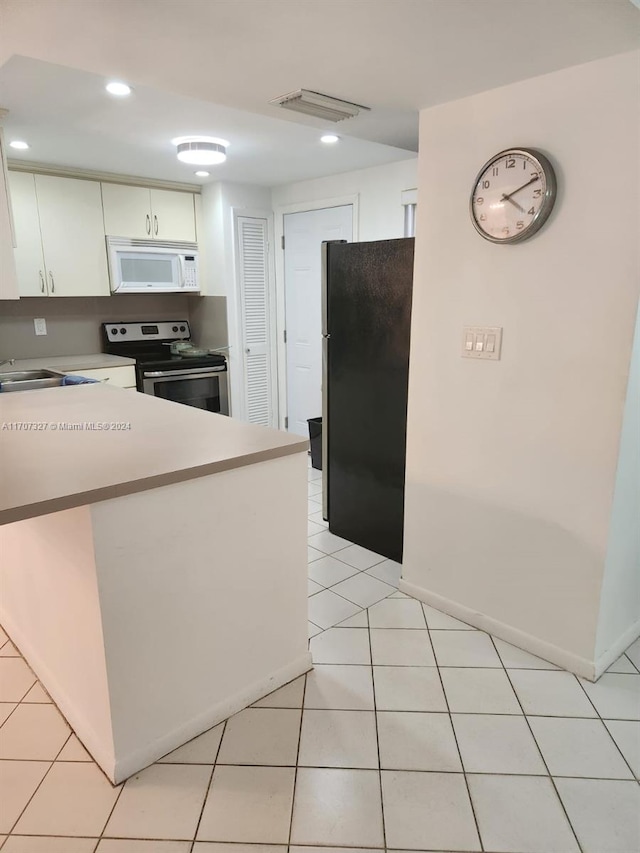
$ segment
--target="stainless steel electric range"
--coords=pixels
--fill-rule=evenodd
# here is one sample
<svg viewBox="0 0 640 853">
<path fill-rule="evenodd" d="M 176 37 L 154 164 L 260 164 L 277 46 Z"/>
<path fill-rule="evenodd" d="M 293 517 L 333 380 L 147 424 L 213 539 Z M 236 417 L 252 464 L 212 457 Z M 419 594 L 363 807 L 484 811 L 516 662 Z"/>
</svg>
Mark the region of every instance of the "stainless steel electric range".
<svg viewBox="0 0 640 853">
<path fill-rule="evenodd" d="M 102 323 L 103 350 L 107 353 L 136 359 L 136 378 L 138 391 L 219 414 L 229 415 L 227 360 L 223 355 L 206 351 L 189 354 L 185 351 L 173 352 L 179 342 L 186 343 L 191 342 L 191 333 L 188 320 Z"/>
</svg>

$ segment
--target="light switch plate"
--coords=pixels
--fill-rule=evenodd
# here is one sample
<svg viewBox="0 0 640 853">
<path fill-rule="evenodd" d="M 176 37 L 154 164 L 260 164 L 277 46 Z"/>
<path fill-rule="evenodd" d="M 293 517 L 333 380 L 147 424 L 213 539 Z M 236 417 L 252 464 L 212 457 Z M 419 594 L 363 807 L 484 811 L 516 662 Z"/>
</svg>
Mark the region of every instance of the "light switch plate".
<svg viewBox="0 0 640 853">
<path fill-rule="evenodd" d="M 35 332 L 36 336 L 40 336 L 47 335 L 46 318 L 34 318 L 34 324 Z"/>
<path fill-rule="evenodd" d="M 462 347 L 462 357 L 490 360 L 501 360 L 502 327 L 470 327 L 463 328 Z"/>
</svg>

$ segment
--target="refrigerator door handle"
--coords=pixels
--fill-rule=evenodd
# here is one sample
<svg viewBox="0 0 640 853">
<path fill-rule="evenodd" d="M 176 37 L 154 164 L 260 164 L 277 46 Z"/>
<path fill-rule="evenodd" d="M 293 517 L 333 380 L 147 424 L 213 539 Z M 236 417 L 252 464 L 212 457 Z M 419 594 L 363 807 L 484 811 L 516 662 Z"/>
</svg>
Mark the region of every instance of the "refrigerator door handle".
<svg viewBox="0 0 640 853">
<path fill-rule="evenodd" d="M 328 350 L 330 335 L 324 334 L 322 341 L 322 422 L 323 426 L 322 433 L 322 481 L 323 485 L 322 496 L 322 514 L 325 521 L 329 521 L 329 509 L 328 505 L 329 483 L 328 432 Z"/>
<path fill-rule="evenodd" d="M 322 327 L 322 439 L 323 478 L 322 507 L 324 521 L 329 521 L 329 438 L 328 433 L 329 399 L 328 376 L 328 354 L 329 340 L 331 336 L 328 330 L 329 319 L 328 288 L 328 257 L 331 244 L 341 244 L 349 242 L 345 240 L 336 240 L 334 241 L 323 241 L 321 247 L 321 305 Z"/>
</svg>

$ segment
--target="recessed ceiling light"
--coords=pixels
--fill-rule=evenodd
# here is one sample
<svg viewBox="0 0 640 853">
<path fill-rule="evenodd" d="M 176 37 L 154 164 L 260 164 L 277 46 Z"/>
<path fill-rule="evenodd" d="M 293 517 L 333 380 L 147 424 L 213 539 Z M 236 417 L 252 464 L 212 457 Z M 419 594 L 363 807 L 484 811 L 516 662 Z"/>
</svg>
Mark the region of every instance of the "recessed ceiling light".
<svg viewBox="0 0 640 853">
<path fill-rule="evenodd" d="M 10 147 L 20 150 L 25 150 L 30 148 L 29 144 L 24 141 L 18 140 L 14 140 L 9 143 Z"/>
<path fill-rule="evenodd" d="M 334 134 L 326 134 L 321 137 L 321 141 L 324 143 L 329 144 L 335 143 L 339 141 L 339 137 Z"/>
<path fill-rule="evenodd" d="M 215 165 L 226 161 L 226 149 L 229 144 L 226 140 L 212 137 L 198 136 L 186 136 L 173 139 L 171 143 L 177 146 L 177 156 L 180 161 L 193 165 Z"/>
<path fill-rule="evenodd" d="M 132 91 L 130 86 L 125 83 L 117 81 L 113 81 L 108 83 L 105 87 L 108 92 L 113 95 L 121 97 L 128 96 Z"/>
<path fill-rule="evenodd" d="M 211 175 L 208 171 L 200 170 L 195 172 L 195 175 L 199 177 L 207 177 Z"/>
</svg>

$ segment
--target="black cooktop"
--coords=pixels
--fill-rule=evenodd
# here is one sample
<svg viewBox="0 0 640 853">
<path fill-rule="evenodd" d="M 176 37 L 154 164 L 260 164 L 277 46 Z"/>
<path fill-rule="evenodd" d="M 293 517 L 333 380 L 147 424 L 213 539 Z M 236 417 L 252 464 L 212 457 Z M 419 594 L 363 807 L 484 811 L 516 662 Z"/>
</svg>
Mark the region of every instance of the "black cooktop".
<svg viewBox="0 0 640 853">
<path fill-rule="evenodd" d="M 226 364 L 226 360 L 224 356 L 219 354 L 211 354 L 200 356 L 191 356 L 169 355 L 167 358 L 167 351 L 152 353 L 148 352 L 137 354 L 128 353 L 129 357 L 136 358 L 137 363 L 145 370 L 154 369 L 159 370 L 222 366 Z M 111 353 L 114 354 L 123 354 L 121 353 Z"/>
<path fill-rule="evenodd" d="M 170 344 L 177 341 L 191 343 L 189 322 L 185 320 L 176 321 L 112 322 L 102 324 L 103 349 L 107 353 L 136 359 L 138 373 L 142 370 L 175 370 L 222 367 L 226 366 L 225 355 L 214 353 L 197 356 L 191 356 L 172 354 L 170 350 Z"/>
</svg>

